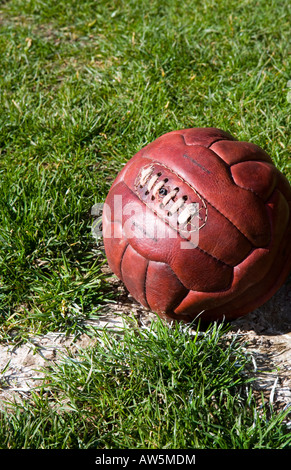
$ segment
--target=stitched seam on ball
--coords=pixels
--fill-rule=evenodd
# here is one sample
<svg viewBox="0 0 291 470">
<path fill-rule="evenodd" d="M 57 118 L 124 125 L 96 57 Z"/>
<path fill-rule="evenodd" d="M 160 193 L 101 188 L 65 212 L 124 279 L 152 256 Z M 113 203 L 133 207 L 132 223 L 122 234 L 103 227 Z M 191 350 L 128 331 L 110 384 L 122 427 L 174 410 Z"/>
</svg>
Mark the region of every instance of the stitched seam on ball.
<svg viewBox="0 0 291 470">
<path fill-rule="evenodd" d="M 129 245 L 129 243 L 128 241 L 121 256 L 120 263 L 120 271 L 122 279 L 123 281 L 122 268 L 122 264 L 125 253 Z"/>
<path fill-rule="evenodd" d="M 208 216 L 208 211 L 207 206 L 204 199 L 196 189 L 192 186 L 178 174 L 176 172 L 166 165 L 162 163 L 152 160 L 150 160 L 154 163 L 167 169 L 171 173 L 175 174 L 177 178 L 178 178 L 192 189 L 193 191 L 198 197 L 201 201 L 205 209 L 205 216 L 204 223 L 197 230 L 201 230 L 206 224 Z M 168 225 L 180 234 L 182 233 L 169 221 L 165 219 L 154 209 L 147 203 L 143 200 L 139 194 L 137 189 L 140 172 L 139 173 L 134 184 L 135 189 L 135 193 L 142 202 L 164 222 L 168 223 Z M 196 230 L 190 230 L 186 232 L 188 233 L 192 233 L 198 231 Z"/>
<path fill-rule="evenodd" d="M 173 309 L 177 308 L 185 298 L 186 298 L 190 291 L 190 289 L 185 286 L 174 271 L 170 265 L 161 261 L 157 262 L 158 261 L 154 261 L 152 262 L 162 264 L 168 267 L 171 271 L 171 272 L 175 277 L 181 286 L 181 287 L 187 291 L 179 301 L 179 302 Z M 152 309 L 151 308 L 148 301 L 147 302 L 146 291 L 146 281 L 149 264 L 149 262 L 152 260 L 148 260 L 148 263 L 145 276 L 145 290 L 144 288 L 145 295 L 145 299 L 150 309 Z M 167 313 L 165 310 L 164 313 Z"/>
<path fill-rule="evenodd" d="M 229 141 L 233 142 L 234 141 L 225 138 L 221 138 L 217 139 L 212 142 L 207 146 L 206 146 L 199 142 L 191 144 L 187 143 L 185 138 L 184 134 L 178 134 L 181 135 L 183 137 L 184 143 L 187 146 L 201 146 L 206 148 L 210 148 L 211 146 L 217 142 L 222 141 Z"/>
<path fill-rule="evenodd" d="M 182 297 L 181 295 L 181 299 L 179 299 L 175 305 L 171 307 L 172 312 L 174 313 L 175 311 L 185 299 L 188 295 L 191 290 L 185 286 L 184 285 L 173 270 L 172 271 L 177 279 L 185 290 L 186 290 L 185 295 L 184 293 Z M 168 311 L 164 311 L 165 315 L 166 314 L 172 313 L 169 310 Z"/>
<path fill-rule="evenodd" d="M 219 263 L 233 269 L 233 266 L 228 264 L 225 262 L 217 258 L 213 255 L 210 253 L 209 253 L 198 246 L 194 246 L 191 241 L 185 238 L 181 233 L 177 232 L 181 238 L 182 238 L 187 241 L 188 241 L 188 243 L 192 244 L 194 249 L 198 249 L 201 252 L 210 257 Z M 150 208 L 151 211 L 166 224 L 172 228 L 168 222 L 167 220 L 161 218 L 156 212 L 156 211 Z M 136 196 L 138 196 L 127 184 L 125 181 L 123 182 L 130 191 Z M 143 200 L 139 198 L 142 203 L 146 205 L 146 204 Z"/>
<path fill-rule="evenodd" d="M 170 269 L 172 274 L 174 274 L 175 277 L 184 289 L 188 290 L 189 293 L 190 289 L 183 284 L 181 280 L 173 269 L 171 265 L 168 263 L 161 261 L 148 260 L 151 261 L 154 263 L 157 263 L 162 264 L 169 268 Z"/>
<path fill-rule="evenodd" d="M 264 160 L 245 160 L 238 162 L 237 162 L 230 164 L 225 161 L 215 150 L 211 149 L 211 146 L 218 142 L 228 140 L 226 139 L 220 139 L 216 141 L 215 141 L 208 147 L 220 160 L 226 164 L 229 170 L 229 174 L 234 184 L 242 189 L 249 191 L 255 195 L 261 200 L 265 203 L 265 201 L 262 196 L 261 196 L 251 188 L 245 188 L 234 181 L 233 176 L 231 170 L 232 167 L 238 164 L 248 162 L 253 162 L 253 161 L 257 162 L 270 163 Z M 229 141 L 232 142 L 236 142 L 234 141 Z"/>
<path fill-rule="evenodd" d="M 261 200 L 264 202 L 265 202 L 263 198 L 252 189 L 250 188 L 246 188 L 240 185 L 235 181 L 231 171 L 231 168 L 236 165 L 242 163 L 246 162 L 244 161 L 231 164 L 227 163 L 222 157 L 221 158 L 215 150 L 211 149 L 211 146 L 218 142 L 228 140 L 226 139 L 218 139 L 213 142 L 207 147 L 226 165 L 228 172 L 228 173 L 234 185 L 241 188 L 242 189 L 249 191 L 255 195 Z M 244 235 L 239 229 L 238 230 Z M 248 160 L 250 161 L 254 161 L 254 160 Z M 259 161 L 260 160 L 256 160 L 255 161 Z"/>
<path fill-rule="evenodd" d="M 234 184 L 238 187 L 242 189 L 250 192 L 260 199 L 264 204 L 265 202 L 265 201 L 262 196 L 261 196 L 255 191 L 251 188 L 248 188 L 244 187 L 241 185 L 237 183 L 233 180 Z"/>
<path fill-rule="evenodd" d="M 145 301 L 148 307 L 149 309 L 150 307 L 148 300 L 147 301 L 146 286 L 147 276 L 149 264 L 149 260 L 147 260 L 147 265 L 145 271 L 144 280 L 144 284 L 143 288 Z"/>
<path fill-rule="evenodd" d="M 243 233 L 241 229 L 236 226 L 234 222 L 233 222 L 207 199 L 203 196 L 185 180 L 178 174 L 173 170 L 166 165 L 162 163 L 156 161 L 152 159 L 150 159 L 152 162 L 162 166 L 166 168 L 171 172 L 173 173 L 193 190 L 201 200 L 201 201 L 206 202 L 221 215 L 234 227 L 253 245 L 252 241 Z M 145 201 L 143 201 L 136 190 L 136 193 L 140 200 L 151 210 L 162 220 L 166 222 L 168 222 L 162 218 L 162 217 L 157 214 L 155 210 L 148 205 Z M 200 228 L 199 226 L 199 230 L 203 228 L 207 221 L 208 216 L 208 212 L 206 204 L 204 205 L 206 211 L 205 222 Z M 177 230 L 173 226 L 169 223 L 170 226 L 175 230 Z M 135 184 L 135 189 L 136 189 L 136 185 Z M 189 233 L 191 233 L 190 230 Z"/>
<path fill-rule="evenodd" d="M 170 264 L 166 265 L 170 268 L 175 277 L 184 289 L 188 291 L 187 292 L 183 298 L 178 305 L 180 305 L 180 304 L 189 293 L 191 289 L 185 286 L 184 284 L 173 269 Z M 174 307 L 177 308 L 177 307 L 178 306 Z M 165 262 L 164 264 L 166 264 Z"/>
<path fill-rule="evenodd" d="M 241 233 L 241 235 L 245 237 L 252 245 L 253 247 L 253 243 L 247 236 L 247 235 L 242 232 L 242 230 L 237 227 L 234 222 L 233 222 L 207 199 L 203 196 L 198 193 L 198 191 L 193 188 L 194 192 L 198 195 L 198 198 L 200 196 L 202 200 L 206 202 L 221 215 L 234 227 Z M 184 179 L 176 173 L 176 172 L 165 165 L 147 156 L 146 158 L 150 160 L 150 161 L 159 165 L 161 165 L 167 168 L 181 179 Z M 185 181 L 186 184 L 192 188 L 189 184 Z M 140 198 L 138 194 L 137 194 L 140 200 L 144 201 Z M 155 212 L 151 207 L 150 209 L 154 212 Z M 212 149 L 211 151 L 216 154 Z M 165 219 L 160 219 L 163 220 Z M 200 229 L 202 228 L 201 226 Z"/>
<path fill-rule="evenodd" d="M 245 188 L 237 184 L 234 180 L 231 170 L 232 166 L 233 166 L 239 163 L 245 163 L 243 162 L 239 162 L 231 164 L 229 164 L 222 159 L 215 151 L 216 150 L 211 149 L 212 152 L 225 163 L 229 171 L 229 173 L 231 180 L 235 186 L 247 191 L 248 191 L 258 197 L 259 200 L 263 202 L 264 205 L 266 201 L 253 190 L 248 188 Z M 224 216 L 227 220 L 234 225 L 241 234 L 245 236 L 245 237 L 252 245 L 253 247 L 253 244 L 245 234 L 233 223 L 225 216 Z M 263 161 L 264 163 L 264 160 L 254 160 L 257 161 Z M 251 161 L 255 161 L 253 160 L 248 160 Z"/>
<path fill-rule="evenodd" d="M 249 191 L 255 195 L 262 201 L 264 202 L 265 205 L 266 200 L 255 191 L 251 188 L 246 188 L 235 182 L 232 175 L 231 170 L 232 167 L 241 163 L 250 162 L 256 162 L 269 163 L 264 160 L 244 160 L 246 161 L 234 163 L 230 165 L 229 164 L 230 172 L 234 184 L 242 189 Z M 270 163 L 269 164 L 271 167 Z M 214 153 L 216 153 L 215 151 Z M 272 193 L 273 195 L 273 192 Z"/>
<path fill-rule="evenodd" d="M 205 148 L 209 148 L 210 149 L 212 145 L 213 145 L 218 142 L 223 141 L 235 142 L 232 140 L 221 138 L 215 140 Z"/>
<path fill-rule="evenodd" d="M 228 221 L 232 226 L 236 228 L 241 235 L 245 237 L 248 242 L 253 246 L 253 242 L 243 233 L 241 229 L 236 226 L 234 222 L 233 222 L 224 214 L 211 203 L 206 199 L 205 199 L 207 203 Z"/>
</svg>

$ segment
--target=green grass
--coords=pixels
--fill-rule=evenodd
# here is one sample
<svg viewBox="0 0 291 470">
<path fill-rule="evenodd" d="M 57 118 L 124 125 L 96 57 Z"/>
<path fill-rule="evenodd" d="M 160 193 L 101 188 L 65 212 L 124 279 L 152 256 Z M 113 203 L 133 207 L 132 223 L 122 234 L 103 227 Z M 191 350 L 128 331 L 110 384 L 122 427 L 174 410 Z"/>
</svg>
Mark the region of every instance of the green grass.
<svg viewBox="0 0 291 470">
<path fill-rule="evenodd" d="M 67 357 L 48 374 L 41 390 L 33 394 L 31 400 L 2 416 L 0 420 L 0 448 L 91 449 L 190 449 L 283 449 L 291 445 L 291 436 L 284 421 L 287 413 L 274 414 L 268 405 L 258 410 L 250 389 L 246 372 L 250 360 L 238 338 L 229 337 L 225 329 L 214 324 L 204 332 L 179 326 L 169 327 L 159 320 L 147 330 L 142 330 L 133 324 L 125 327 L 123 335 L 114 336 L 109 331 L 100 333 L 94 347 L 86 349 L 79 358 Z"/>
<path fill-rule="evenodd" d="M 240 140 L 251 141 L 263 147 L 271 156 L 276 166 L 290 179 L 289 151 L 290 106 L 288 82 L 291 78 L 291 66 L 288 54 L 290 44 L 289 1 L 226 0 L 220 1 L 135 0 L 95 1 L 9 0 L 0 4 L 0 57 L 1 63 L 0 90 L 0 244 L 0 338 L 2 342 L 19 343 L 36 334 L 57 330 L 78 335 L 85 330 L 84 320 L 95 317 L 104 304 L 115 297 L 101 268 L 105 259 L 91 235 L 91 206 L 104 200 L 111 184 L 124 163 L 144 145 L 166 132 L 178 128 L 212 126 L 227 130 Z M 121 432 L 115 442 L 106 437 L 94 440 L 101 445 L 128 445 L 133 442 Z M 150 446 L 165 444 L 164 428 L 160 437 L 140 436 L 141 441 Z M 20 421 L 34 419 L 28 410 L 15 415 Z M 41 440 L 36 430 L 39 445 L 48 445 L 53 436 Z M 112 414 L 110 427 L 119 426 L 119 414 L 116 423 Z M 14 436 L 15 445 L 24 445 L 20 438 Z M 62 415 L 69 422 L 74 413 Z M 83 433 L 88 422 L 83 414 Z M 64 438 L 66 443 L 75 442 L 73 437 Z M 90 440 L 83 437 L 83 446 L 89 445 Z M 229 391 L 227 403 L 234 399 Z"/>
</svg>

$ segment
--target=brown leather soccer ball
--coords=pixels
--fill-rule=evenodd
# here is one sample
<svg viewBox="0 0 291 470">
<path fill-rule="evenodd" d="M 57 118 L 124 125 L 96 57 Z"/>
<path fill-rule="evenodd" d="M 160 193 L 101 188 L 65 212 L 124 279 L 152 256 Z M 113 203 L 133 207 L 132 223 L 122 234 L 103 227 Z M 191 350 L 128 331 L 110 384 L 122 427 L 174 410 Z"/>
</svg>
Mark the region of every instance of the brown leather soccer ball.
<svg viewBox="0 0 291 470">
<path fill-rule="evenodd" d="M 139 302 L 163 318 L 191 322 L 198 316 L 202 321 L 231 320 L 248 313 L 266 302 L 284 283 L 291 269 L 291 216 L 291 188 L 288 181 L 273 164 L 267 153 L 255 144 L 238 141 L 228 133 L 216 128 L 195 128 L 169 132 L 143 148 L 127 163 L 115 180 L 106 199 L 103 212 L 103 234 L 105 250 L 110 268 L 121 279 L 132 296 Z"/>
</svg>

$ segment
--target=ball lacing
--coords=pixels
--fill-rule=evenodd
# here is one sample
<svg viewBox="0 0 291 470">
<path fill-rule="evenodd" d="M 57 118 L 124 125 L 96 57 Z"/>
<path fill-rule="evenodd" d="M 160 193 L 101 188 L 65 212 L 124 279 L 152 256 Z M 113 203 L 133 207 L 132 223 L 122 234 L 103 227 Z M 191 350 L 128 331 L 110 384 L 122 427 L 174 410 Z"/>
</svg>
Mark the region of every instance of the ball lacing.
<svg viewBox="0 0 291 470">
<path fill-rule="evenodd" d="M 159 172 L 153 175 L 154 167 L 143 168 L 140 178 L 140 187 L 143 188 L 146 184 L 146 195 L 152 190 L 152 200 L 158 195 L 163 196 L 161 203 L 165 208 L 169 202 L 175 198 L 180 189 L 179 186 L 175 188 L 168 193 L 166 188 L 163 187 L 168 180 L 167 178 L 160 181 L 158 181 L 161 175 L 163 173 Z M 184 195 L 176 200 L 171 207 L 167 214 L 169 217 L 173 215 L 177 212 L 184 207 L 179 215 L 177 220 L 178 224 L 183 225 L 189 222 L 193 216 L 197 214 L 199 210 L 196 203 L 192 203 L 185 205 L 186 200 L 187 201 L 188 197 Z M 199 216 L 200 220 L 202 218 Z"/>
</svg>

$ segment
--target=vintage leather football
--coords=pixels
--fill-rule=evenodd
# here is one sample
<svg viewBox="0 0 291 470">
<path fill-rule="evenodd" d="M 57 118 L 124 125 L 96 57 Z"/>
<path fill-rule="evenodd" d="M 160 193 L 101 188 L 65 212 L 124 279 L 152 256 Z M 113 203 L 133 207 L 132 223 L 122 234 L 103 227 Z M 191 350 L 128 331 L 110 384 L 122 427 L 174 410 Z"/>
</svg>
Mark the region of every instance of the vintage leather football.
<svg viewBox="0 0 291 470">
<path fill-rule="evenodd" d="M 163 318 L 191 321 L 198 317 L 206 321 L 225 319 L 229 321 L 250 312 L 268 300 L 284 283 L 291 269 L 291 216 L 291 188 L 287 179 L 273 164 L 267 153 L 255 144 L 238 141 L 227 132 L 213 128 L 194 128 L 169 132 L 141 149 L 124 167 L 115 180 L 105 201 L 103 212 L 103 234 L 105 250 L 110 268 L 123 282 L 130 293 L 137 301 Z"/>
</svg>

